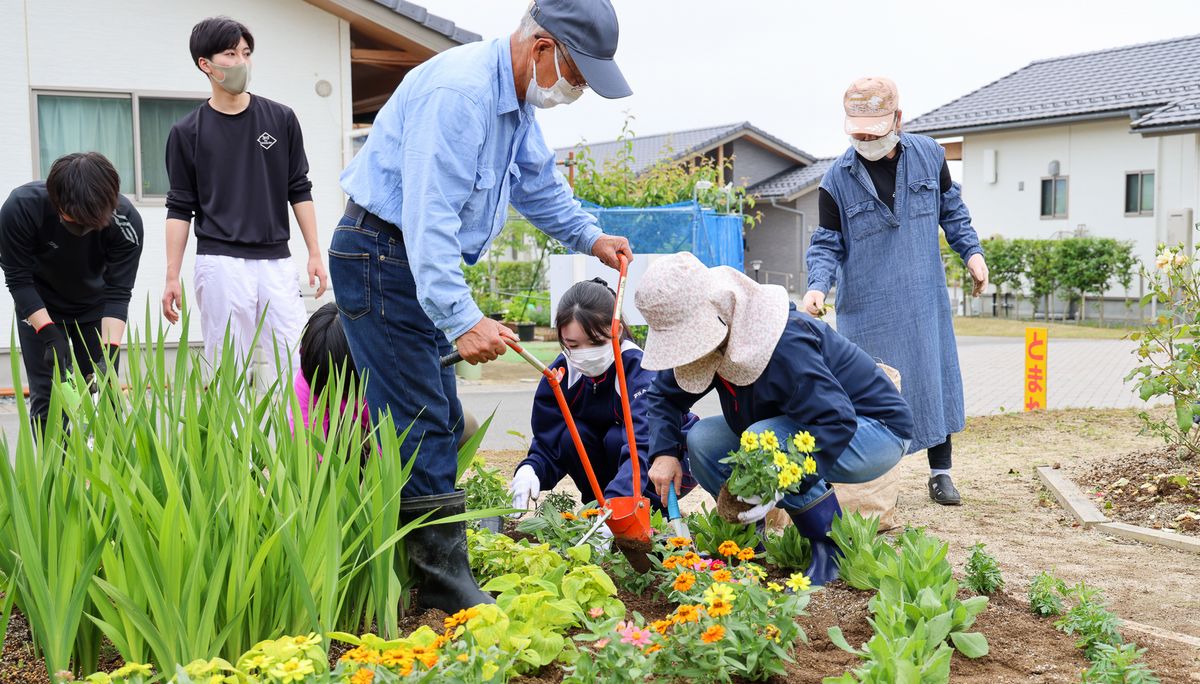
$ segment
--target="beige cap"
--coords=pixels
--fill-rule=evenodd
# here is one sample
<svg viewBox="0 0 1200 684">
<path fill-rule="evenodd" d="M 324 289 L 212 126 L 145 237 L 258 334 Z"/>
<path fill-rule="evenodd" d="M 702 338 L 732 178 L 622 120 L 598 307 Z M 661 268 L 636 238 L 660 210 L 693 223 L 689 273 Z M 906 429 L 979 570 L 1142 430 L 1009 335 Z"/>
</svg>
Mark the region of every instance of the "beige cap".
<svg viewBox="0 0 1200 684">
<path fill-rule="evenodd" d="M 845 132 L 850 135 L 861 134 L 880 136 L 888 134 L 894 126 L 895 114 L 899 108 L 898 90 L 894 82 L 889 79 L 881 77 L 865 77 L 854 81 L 845 92 L 843 102 L 846 115 Z"/>
</svg>

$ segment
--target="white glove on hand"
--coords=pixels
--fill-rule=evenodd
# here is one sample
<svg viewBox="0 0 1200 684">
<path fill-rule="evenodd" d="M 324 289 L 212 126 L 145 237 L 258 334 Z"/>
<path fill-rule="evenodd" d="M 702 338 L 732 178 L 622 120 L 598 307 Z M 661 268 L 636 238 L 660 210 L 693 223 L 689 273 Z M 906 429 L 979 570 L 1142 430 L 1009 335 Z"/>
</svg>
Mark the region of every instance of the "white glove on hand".
<svg viewBox="0 0 1200 684">
<path fill-rule="evenodd" d="M 756 496 L 743 498 L 741 497 L 736 497 L 738 501 L 745 503 L 754 505 L 754 507 L 744 512 L 738 514 L 738 520 L 744 524 L 749 524 L 756 523 L 765 518 L 770 511 L 775 508 L 777 504 L 785 495 L 781 493 L 777 493 L 773 499 L 766 502 L 762 501 L 761 497 Z"/>
<path fill-rule="evenodd" d="M 540 480 L 531 465 L 522 465 L 516 472 L 509 486 L 508 490 L 512 497 L 512 508 L 527 509 L 530 501 L 536 501 L 541 491 Z"/>
</svg>

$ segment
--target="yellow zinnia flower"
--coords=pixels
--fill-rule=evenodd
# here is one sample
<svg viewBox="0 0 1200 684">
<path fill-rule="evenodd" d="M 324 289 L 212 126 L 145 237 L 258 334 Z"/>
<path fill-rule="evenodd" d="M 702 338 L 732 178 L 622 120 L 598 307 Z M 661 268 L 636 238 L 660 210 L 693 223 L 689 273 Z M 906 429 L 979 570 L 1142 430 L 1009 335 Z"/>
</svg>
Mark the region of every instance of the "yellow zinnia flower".
<svg viewBox="0 0 1200 684">
<path fill-rule="evenodd" d="M 779 446 L 779 441 L 773 431 L 769 430 L 764 430 L 759 437 L 759 441 L 762 449 L 767 450 L 776 450 Z"/>
<path fill-rule="evenodd" d="M 815 460 L 811 456 L 807 456 L 804 461 L 803 469 L 806 474 L 817 474 L 817 464 Z"/>
<path fill-rule="evenodd" d="M 717 599 L 710 604 L 708 608 L 708 613 L 713 617 L 721 617 L 728 614 L 732 611 L 732 603 L 721 599 Z"/>
<path fill-rule="evenodd" d="M 728 602 L 732 602 L 735 598 L 735 593 L 730 585 L 722 583 L 717 583 L 712 585 L 705 591 L 704 596 L 705 601 L 711 605 L 714 601 L 721 600 Z"/>
<path fill-rule="evenodd" d="M 810 579 L 802 573 L 794 573 L 785 584 L 795 592 L 800 592 L 807 591 L 811 585 Z"/>
<path fill-rule="evenodd" d="M 770 591 L 777 592 L 783 592 L 784 588 L 783 586 L 777 583 L 773 582 L 769 582 L 766 586 Z"/>
<path fill-rule="evenodd" d="M 278 664 L 271 668 L 270 674 L 285 684 L 292 682 L 301 682 L 305 680 L 308 675 L 316 673 L 312 661 L 308 659 L 299 659 L 293 658 L 285 662 Z"/>
<path fill-rule="evenodd" d="M 810 453 L 814 450 L 816 445 L 815 438 L 807 431 L 802 431 L 793 436 L 793 443 L 797 451 L 804 453 Z"/>
<path fill-rule="evenodd" d="M 757 434 L 747 431 L 742 433 L 740 440 L 740 446 L 743 451 L 754 451 L 759 449 L 759 440 Z"/>
<path fill-rule="evenodd" d="M 786 454 L 781 451 L 775 450 L 773 457 L 773 463 L 776 468 L 781 470 L 787 466 L 790 462 Z"/>
</svg>

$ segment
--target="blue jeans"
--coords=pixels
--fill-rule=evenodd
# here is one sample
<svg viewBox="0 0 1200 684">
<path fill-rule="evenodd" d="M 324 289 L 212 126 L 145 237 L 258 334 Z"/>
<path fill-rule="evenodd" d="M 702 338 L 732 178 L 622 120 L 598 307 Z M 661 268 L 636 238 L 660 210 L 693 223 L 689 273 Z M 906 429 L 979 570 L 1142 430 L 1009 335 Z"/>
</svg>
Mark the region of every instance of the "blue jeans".
<svg viewBox="0 0 1200 684">
<path fill-rule="evenodd" d="M 821 480 L 807 492 L 785 496 L 778 504 L 782 508 L 800 512 L 830 489 L 828 482 L 843 483 L 861 483 L 876 479 L 891 470 L 906 453 L 910 440 L 901 439 L 880 423 L 870 418 L 859 416 L 855 435 L 845 450 L 830 463 L 828 459 L 817 459 Z M 731 472 L 731 466 L 719 461 L 740 448 L 740 436 L 730 429 L 722 415 L 700 419 L 687 435 L 687 440 L 693 473 L 703 488 L 715 497 Z M 748 430 L 757 433 L 769 429 L 782 439 L 807 428 L 783 415 L 753 423 Z"/>
<path fill-rule="evenodd" d="M 440 369 L 440 357 L 454 351 L 452 345 L 420 307 L 400 229 L 369 214 L 359 215 L 352 204 L 334 232 L 329 250 L 329 271 L 343 326 L 358 373 L 366 380 L 366 400 L 375 421 L 382 412 L 390 412 L 397 434 L 412 426 L 398 454 L 406 464 L 416 451 L 416 460 L 402 494 L 406 496 L 424 496 L 454 492 L 457 467 L 457 443 L 462 431 L 462 407 L 457 395 L 454 368 Z"/>
</svg>

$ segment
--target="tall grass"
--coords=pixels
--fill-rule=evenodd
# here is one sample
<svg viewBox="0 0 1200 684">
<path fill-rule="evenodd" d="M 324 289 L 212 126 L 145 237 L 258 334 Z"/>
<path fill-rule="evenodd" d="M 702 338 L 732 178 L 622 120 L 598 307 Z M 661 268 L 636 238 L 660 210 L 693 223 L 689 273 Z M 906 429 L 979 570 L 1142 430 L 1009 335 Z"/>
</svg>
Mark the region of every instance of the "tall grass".
<svg viewBox="0 0 1200 684">
<path fill-rule="evenodd" d="M 232 660 L 260 640 L 295 633 L 364 630 L 375 624 L 384 637 L 397 637 L 397 623 L 410 582 L 403 553 L 403 537 L 426 519 L 399 526 L 400 493 L 412 468 L 398 457 L 401 441 L 389 417 L 378 420 L 379 446 L 338 399 L 317 398 L 308 429 L 289 430 L 287 408 L 300 415 L 287 372 L 266 391 L 252 386 L 248 364 L 236 359 L 227 336 L 222 362 L 208 374 L 187 345 L 189 323 L 184 317 L 178 355 L 169 364 L 164 329 L 143 340 L 131 330 L 124 361 L 129 390 L 123 390 L 111 371 L 92 400 L 72 387 L 83 387 L 80 375 L 53 393 L 45 435 L 33 434 L 24 402 L 18 399 L 19 426 L 13 467 L 0 467 L 0 569 L 29 625 L 51 676 L 66 669 L 82 674 L 95 669 L 101 637 L 106 637 L 126 660 L 154 662 L 163 672 L 194 659 L 221 656 Z M 335 373 L 327 397 L 350 393 L 349 407 L 357 406 L 362 388 Z M 468 519 L 492 513 L 481 511 L 445 520 Z M 13 378 L 19 383 L 19 362 L 13 353 Z M 321 427 L 326 414 L 331 418 L 328 435 Z M 144 331 L 152 330 L 148 307 Z"/>
</svg>

